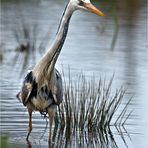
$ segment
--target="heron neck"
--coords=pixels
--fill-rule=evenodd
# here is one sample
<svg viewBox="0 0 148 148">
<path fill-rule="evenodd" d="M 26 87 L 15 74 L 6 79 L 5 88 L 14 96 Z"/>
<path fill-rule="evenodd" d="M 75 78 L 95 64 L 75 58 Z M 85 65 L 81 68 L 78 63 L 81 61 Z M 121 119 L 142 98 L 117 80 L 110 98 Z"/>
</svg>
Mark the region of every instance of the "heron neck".
<svg viewBox="0 0 148 148">
<path fill-rule="evenodd" d="M 54 41 L 52 45 L 47 52 L 44 57 L 47 60 L 45 60 L 50 67 L 51 69 L 51 66 L 54 67 L 58 57 L 63 46 L 65 41 L 65 39 L 67 35 L 69 24 L 70 19 L 74 10 L 70 4 L 70 2 L 66 7 L 62 17 L 61 20 L 56 36 Z"/>
</svg>

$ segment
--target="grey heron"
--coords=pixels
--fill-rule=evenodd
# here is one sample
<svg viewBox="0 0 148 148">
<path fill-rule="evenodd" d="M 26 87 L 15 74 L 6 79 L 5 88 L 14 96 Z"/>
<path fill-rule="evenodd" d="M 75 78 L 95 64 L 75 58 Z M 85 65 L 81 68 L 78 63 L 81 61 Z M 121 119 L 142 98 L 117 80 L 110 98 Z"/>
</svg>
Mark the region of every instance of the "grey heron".
<svg viewBox="0 0 148 148">
<path fill-rule="evenodd" d="M 41 113 L 46 112 L 49 116 L 50 125 L 49 134 L 49 142 L 51 138 L 52 126 L 54 115 L 57 106 L 62 102 L 63 98 L 62 79 L 60 73 L 55 69 L 55 65 L 58 57 L 63 46 L 65 39 L 66 38 L 69 24 L 69 22 L 74 11 L 79 9 L 82 10 L 87 10 L 90 12 L 94 13 L 99 16 L 104 16 L 104 14 L 98 9 L 93 5 L 91 4 L 90 0 L 69 0 L 68 4 L 67 4 L 63 14 L 61 20 L 55 39 L 52 45 L 51 46 L 44 55 L 34 67 L 26 76 L 23 82 L 23 84 L 21 90 L 17 95 L 17 97 L 23 104 L 23 105 L 27 107 L 29 116 L 29 125 L 28 132 L 26 140 L 28 140 L 30 134 L 32 130 L 32 112 L 34 111 L 38 111 Z"/>
</svg>

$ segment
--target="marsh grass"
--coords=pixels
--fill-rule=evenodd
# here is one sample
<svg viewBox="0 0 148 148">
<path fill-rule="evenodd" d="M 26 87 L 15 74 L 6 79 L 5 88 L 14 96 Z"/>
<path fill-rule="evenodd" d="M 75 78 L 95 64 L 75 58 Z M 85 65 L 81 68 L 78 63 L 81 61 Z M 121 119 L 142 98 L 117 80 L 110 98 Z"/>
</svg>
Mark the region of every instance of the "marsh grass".
<svg viewBox="0 0 148 148">
<path fill-rule="evenodd" d="M 109 134 L 111 138 L 112 138 L 111 133 L 110 127 L 113 126 L 119 127 L 125 125 L 127 121 L 131 114 L 128 109 L 131 99 L 124 104 L 124 106 L 122 102 L 126 91 L 122 88 L 118 89 L 114 92 L 112 90 L 112 84 L 114 76 L 113 76 L 108 83 L 107 80 L 103 80 L 100 78 L 99 80 L 93 76 L 92 77 L 88 79 L 84 74 L 80 74 L 76 79 L 72 79 L 72 78 L 69 71 L 69 75 L 67 79 L 65 77 L 63 72 L 64 92 L 64 98 L 63 102 L 58 108 L 58 110 L 55 117 L 55 124 L 54 133 L 58 133 L 58 129 L 59 130 L 61 134 L 65 137 L 70 140 L 72 136 L 81 137 L 81 135 L 85 135 L 87 132 L 87 135 L 91 135 L 98 134 L 102 137 L 100 134 L 104 136 Z M 115 143 L 114 139 L 110 140 L 115 144 Z M 105 139 L 104 144 L 109 140 Z"/>
</svg>

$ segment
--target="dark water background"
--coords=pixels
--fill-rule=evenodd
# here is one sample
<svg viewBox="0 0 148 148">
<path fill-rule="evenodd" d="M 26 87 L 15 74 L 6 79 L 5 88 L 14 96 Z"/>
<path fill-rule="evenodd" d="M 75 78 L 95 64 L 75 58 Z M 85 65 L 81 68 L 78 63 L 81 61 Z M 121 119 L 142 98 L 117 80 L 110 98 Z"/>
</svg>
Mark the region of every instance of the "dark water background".
<svg viewBox="0 0 148 148">
<path fill-rule="evenodd" d="M 115 3 L 96 3 L 96 6 L 99 6 L 106 13 L 107 17 L 101 18 L 86 12 L 75 12 L 70 23 L 70 26 L 67 38 L 56 66 L 59 70 L 63 69 L 67 71 L 70 65 L 72 76 L 76 75 L 83 70 L 88 78 L 94 74 L 99 77 L 110 79 L 114 72 L 115 76 L 113 83 L 113 90 L 120 87 L 121 85 L 128 89 L 125 99 L 128 99 L 134 95 L 133 99 L 129 107 L 133 112 L 132 116 L 128 119 L 128 125 L 126 125 L 126 130 L 128 134 L 124 132 L 126 141 L 129 148 L 144 148 L 148 147 L 148 115 L 147 117 L 148 109 L 148 52 L 146 18 L 147 20 L 146 5 L 146 1 L 136 1 L 131 5 L 119 0 Z M 20 89 L 22 80 L 25 74 L 20 75 L 26 57 L 24 53 L 19 53 L 14 50 L 18 46 L 14 34 L 14 30 L 20 27 L 23 20 L 28 25 L 32 27 L 36 25 L 37 47 L 44 37 L 49 38 L 48 48 L 54 38 L 66 1 L 29 0 L 27 1 L 1 1 L 1 54 L 2 58 L 0 66 L 1 79 L 0 87 L 1 93 L 1 133 L 8 133 L 11 144 L 17 143 L 17 147 L 26 147 L 26 143 L 25 140 L 28 121 L 28 115 L 25 107 L 19 103 L 15 96 L 19 89 Z M 38 113 L 34 113 L 33 120 L 32 143 L 33 147 L 47 147 L 47 132 L 39 144 L 38 140 L 44 131 L 45 122 Z M 41 55 L 38 49 L 29 59 L 28 63 L 24 71 L 32 67 L 41 56 Z M 113 127 L 113 133 L 119 147 L 122 148 L 126 147 L 121 137 Z M 112 45 L 114 39 L 116 45 Z"/>
</svg>

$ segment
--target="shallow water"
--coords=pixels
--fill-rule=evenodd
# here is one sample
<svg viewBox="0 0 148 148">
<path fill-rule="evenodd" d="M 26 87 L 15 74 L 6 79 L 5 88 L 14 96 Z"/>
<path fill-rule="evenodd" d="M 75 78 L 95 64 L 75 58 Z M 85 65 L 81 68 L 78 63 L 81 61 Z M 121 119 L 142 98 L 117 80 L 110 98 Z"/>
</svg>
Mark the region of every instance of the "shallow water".
<svg viewBox="0 0 148 148">
<path fill-rule="evenodd" d="M 108 81 L 114 73 L 115 75 L 113 82 L 113 90 L 120 87 L 121 85 L 128 89 L 125 99 L 128 99 L 134 95 L 133 99 L 129 107 L 133 112 L 133 114 L 128 121 L 128 125 L 125 126 L 127 133 L 122 129 L 128 147 L 133 148 L 148 147 L 147 139 L 148 137 L 148 119 L 147 115 L 148 107 L 148 95 L 147 91 L 148 87 L 148 60 L 147 62 L 148 55 L 146 39 L 146 6 L 143 1 L 133 16 L 130 19 L 128 14 L 120 8 L 117 13 L 119 26 L 118 34 L 115 46 L 113 50 L 111 50 L 111 44 L 114 33 L 115 25 L 114 18 L 104 3 L 99 4 L 101 8 L 107 14 L 107 18 L 98 18 L 97 16 L 84 12 L 75 12 L 72 18 L 67 38 L 56 66 L 59 70 L 63 69 L 67 71 L 69 65 L 71 70 L 72 76 L 79 74 L 83 70 L 88 78 L 94 74 L 99 77 L 106 78 Z M 16 94 L 20 88 L 22 80 L 25 74 L 20 76 L 23 63 L 25 57 L 23 53 L 18 54 L 14 49 L 18 46 L 14 34 L 13 30 L 20 25 L 23 17 L 26 23 L 32 25 L 37 24 L 38 40 L 37 44 L 39 44 L 41 40 L 49 30 L 49 46 L 54 38 L 62 12 L 67 1 L 37 1 L 29 0 L 31 1 L 17 2 L 1 2 L 1 42 L 3 46 L 1 46 L 3 54 L 3 60 L 0 65 L 1 79 L 1 133 L 7 133 L 10 138 L 10 142 L 18 147 L 26 147 L 27 145 L 25 138 L 27 132 L 28 116 L 26 109 L 15 97 Z M 39 143 L 38 141 L 43 133 L 46 123 L 36 112 L 33 116 L 33 129 L 31 137 L 31 142 L 34 147 L 47 147 L 47 131 Z M 119 147 L 126 147 L 126 145 L 116 129 L 112 127 L 112 132 Z M 24 71 L 32 67 L 41 56 L 37 50 L 36 54 L 36 58 L 30 57 L 29 61 Z M 61 142 L 62 147 L 66 142 L 63 136 Z M 70 145 L 75 147 L 75 140 Z M 56 143 L 52 145 L 56 147 Z"/>
</svg>

